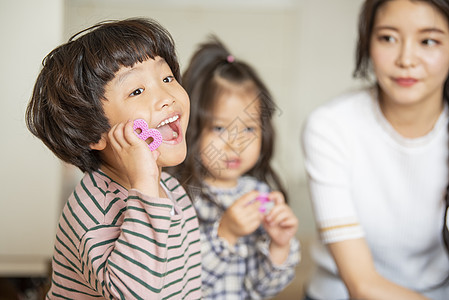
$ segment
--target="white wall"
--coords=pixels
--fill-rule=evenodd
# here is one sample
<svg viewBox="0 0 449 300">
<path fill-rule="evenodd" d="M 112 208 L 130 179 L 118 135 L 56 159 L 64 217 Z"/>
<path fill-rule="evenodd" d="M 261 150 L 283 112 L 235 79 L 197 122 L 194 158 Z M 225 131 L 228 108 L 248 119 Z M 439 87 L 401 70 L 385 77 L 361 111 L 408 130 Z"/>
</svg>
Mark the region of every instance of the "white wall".
<svg viewBox="0 0 449 300">
<path fill-rule="evenodd" d="M 61 42 L 62 34 L 63 13 L 61 0 L 29 1 L 24 0 L 6 1 L 1 0 L 0 5 L 0 34 L 1 38 L 0 57 L 1 113 L 0 122 L 1 149 L 0 154 L 0 183 L 1 187 L 0 208 L 0 274 L 20 275 L 22 272 L 36 274 L 41 274 L 46 271 L 48 260 L 52 252 L 56 224 L 59 212 L 59 195 L 61 183 L 59 163 L 40 141 L 32 136 L 26 129 L 24 113 L 26 105 L 30 97 L 34 81 L 40 69 L 40 64 L 44 56 Z"/>
<path fill-rule="evenodd" d="M 351 77 L 353 67 L 357 13 L 363 0 L 224 0 L 220 1 L 194 0 L 187 1 L 177 0 L 36 0 L 0 1 L 1 32 L 2 38 L 0 80 L 3 94 L 2 109 L 1 185 L 4 195 L 1 199 L 0 222 L 0 272 L 5 263 L 5 255 L 35 255 L 40 258 L 51 252 L 54 230 L 62 200 L 74 182 L 62 183 L 61 177 L 77 179 L 80 174 L 71 169 L 63 168 L 47 149 L 27 132 L 24 123 L 24 111 L 42 58 L 59 43 L 66 40 L 74 33 L 101 20 L 140 16 L 154 17 L 172 33 L 177 45 L 181 66 L 184 69 L 197 44 L 203 41 L 209 33 L 217 34 L 238 59 L 245 60 L 254 66 L 275 96 L 279 109 L 274 119 L 279 133 L 275 161 L 276 167 L 288 188 L 292 206 L 300 221 L 300 235 L 314 234 L 314 224 L 308 196 L 299 139 L 304 120 L 312 109 L 336 95 L 358 85 Z"/>
<path fill-rule="evenodd" d="M 363 0 L 302 0 L 297 16 L 298 24 L 291 36 L 297 36 L 295 43 L 294 67 L 295 71 L 291 85 L 292 91 L 292 99 L 286 104 L 288 117 L 285 122 L 279 123 L 280 131 L 287 133 L 281 136 L 282 146 L 289 151 L 284 157 L 280 157 L 283 166 L 287 171 L 292 195 L 299 195 L 291 205 L 300 222 L 299 234 L 305 236 L 315 234 L 315 227 L 303 163 L 303 158 L 300 146 L 300 135 L 306 117 L 315 107 L 348 90 L 358 87 L 361 83 L 352 79 L 352 74 L 354 67 L 358 12 Z"/>
</svg>

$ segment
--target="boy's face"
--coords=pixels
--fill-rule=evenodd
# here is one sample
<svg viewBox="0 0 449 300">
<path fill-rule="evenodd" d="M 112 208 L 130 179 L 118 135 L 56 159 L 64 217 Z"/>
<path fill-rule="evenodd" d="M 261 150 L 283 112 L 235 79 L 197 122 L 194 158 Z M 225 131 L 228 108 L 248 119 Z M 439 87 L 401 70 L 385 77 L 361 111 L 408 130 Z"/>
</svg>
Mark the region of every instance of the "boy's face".
<svg viewBox="0 0 449 300">
<path fill-rule="evenodd" d="M 161 153 L 156 163 L 161 167 L 173 166 L 182 162 L 186 154 L 185 134 L 189 118 L 190 103 L 188 95 L 181 85 L 177 82 L 168 64 L 160 56 L 153 59 L 149 59 L 130 68 L 124 67 L 117 72 L 114 78 L 105 86 L 105 100 L 103 104 L 105 114 L 109 121 L 111 127 L 118 123 L 124 123 L 129 120 L 144 119 L 148 124 L 149 128 L 156 128 L 162 133 L 163 141 L 157 150 Z M 108 145 L 104 151 L 112 151 Z"/>
</svg>

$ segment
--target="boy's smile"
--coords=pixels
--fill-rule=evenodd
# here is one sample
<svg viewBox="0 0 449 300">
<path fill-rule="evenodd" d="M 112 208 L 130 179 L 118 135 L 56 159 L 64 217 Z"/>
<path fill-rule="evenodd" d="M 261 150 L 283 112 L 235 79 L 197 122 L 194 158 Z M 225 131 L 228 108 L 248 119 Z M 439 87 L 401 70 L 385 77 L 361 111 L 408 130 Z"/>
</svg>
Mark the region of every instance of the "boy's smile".
<svg viewBox="0 0 449 300">
<path fill-rule="evenodd" d="M 163 142 L 171 144 L 176 144 L 181 142 L 182 140 L 182 134 L 180 134 L 182 131 L 181 125 L 179 120 L 180 116 L 181 115 L 177 114 L 172 117 L 170 117 L 163 121 L 158 125 L 157 124 L 156 129 L 161 133 L 163 140 Z"/>
<path fill-rule="evenodd" d="M 161 167 L 172 166 L 179 164 L 184 160 L 186 153 L 185 133 L 188 123 L 190 106 L 188 95 L 182 87 L 176 80 L 170 68 L 163 58 L 155 56 L 155 59 L 149 59 L 132 67 L 122 67 L 116 74 L 115 78 L 105 86 L 105 100 L 103 104 L 104 112 L 109 121 L 111 127 L 119 123 L 124 123 L 129 120 L 144 119 L 148 124 L 149 128 L 155 128 L 161 133 L 163 141 L 161 145 L 157 150 L 161 153 L 156 163 Z M 102 151 L 103 159 L 109 164 L 113 164 L 112 152 L 106 144 L 106 148 Z"/>
</svg>

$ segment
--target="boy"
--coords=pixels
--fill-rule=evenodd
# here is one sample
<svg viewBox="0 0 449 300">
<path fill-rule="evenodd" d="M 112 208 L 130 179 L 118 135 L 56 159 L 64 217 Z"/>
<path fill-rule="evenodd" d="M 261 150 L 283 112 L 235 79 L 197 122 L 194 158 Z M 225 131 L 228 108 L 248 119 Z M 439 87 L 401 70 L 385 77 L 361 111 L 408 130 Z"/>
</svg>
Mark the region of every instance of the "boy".
<svg viewBox="0 0 449 300">
<path fill-rule="evenodd" d="M 200 298 L 201 272 L 198 221 L 190 200 L 176 180 L 161 171 L 162 167 L 173 166 L 182 162 L 186 154 L 185 134 L 189 117 L 189 98 L 178 82 L 180 74 L 172 38 L 166 30 L 154 21 L 145 19 L 128 19 L 120 21 L 100 23 L 73 36 L 69 42 L 58 47 L 45 58 L 26 112 L 27 125 L 30 131 L 44 142 L 59 158 L 80 168 L 85 174 L 64 207 L 58 226 L 53 259 L 52 285 L 46 298 L 87 299 L 111 298 L 130 299 Z M 142 119 L 162 133 L 163 141 L 157 150 L 151 152 L 146 141 L 139 139 L 133 128 L 134 119 Z"/>
</svg>

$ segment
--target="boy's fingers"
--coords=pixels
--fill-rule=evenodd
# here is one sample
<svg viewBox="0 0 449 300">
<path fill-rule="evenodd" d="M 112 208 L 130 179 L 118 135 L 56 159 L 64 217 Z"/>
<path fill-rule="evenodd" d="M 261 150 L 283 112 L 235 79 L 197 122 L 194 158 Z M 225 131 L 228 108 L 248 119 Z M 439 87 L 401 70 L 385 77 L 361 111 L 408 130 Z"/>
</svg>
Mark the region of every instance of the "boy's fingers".
<svg viewBox="0 0 449 300">
<path fill-rule="evenodd" d="M 119 124 L 115 124 L 110 130 L 108 133 L 108 138 L 109 142 L 113 148 L 114 149 L 118 149 L 122 146 L 120 144 L 117 140 L 116 134 L 117 128 Z"/>
<path fill-rule="evenodd" d="M 112 133 L 114 138 L 119 145 L 123 148 L 127 143 L 124 137 L 124 124 L 122 123 L 117 123 Z"/>
<path fill-rule="evenodd" d="M 142 142 L 142 141 L 138 136 L 134 130 L 133 127 L 133 122 L 131 121 L 129 121 L 124 124 L 124 134 L 126 139 L 129 144 L 133 144 L 137 143 Z M 143 141 L 144 142 L 146 143 L 147 142 Z"/>
<path fill-rule="evenodd" d="M 124 135 L 126 139 L 130 142 L 132 142 L 134 139 L 135 138 L 139 139 L 138 138 L 136 134 L 133 129 L 133 124 L 131 121 L 127 121 L 124 125 Z"/>
</svg>

